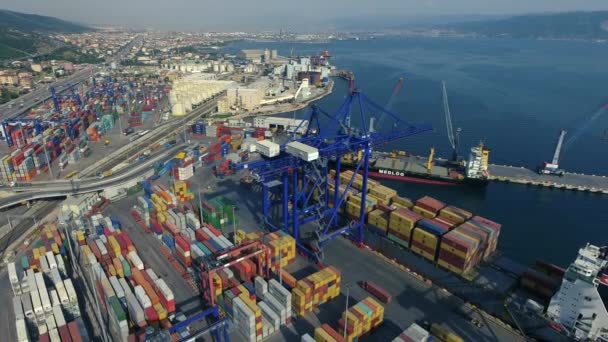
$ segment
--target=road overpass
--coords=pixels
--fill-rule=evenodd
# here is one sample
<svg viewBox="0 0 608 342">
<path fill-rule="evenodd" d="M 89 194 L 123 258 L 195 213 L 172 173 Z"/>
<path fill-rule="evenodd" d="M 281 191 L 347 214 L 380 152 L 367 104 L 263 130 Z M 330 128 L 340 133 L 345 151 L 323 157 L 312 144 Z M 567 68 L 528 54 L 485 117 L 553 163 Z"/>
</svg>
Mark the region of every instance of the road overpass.
<svg viewBox="0 0 608 342">
<path fill-rule="evenodd" d="M 28 191 L 22 192 L 0 199 L 0 209 L 12 206 L 27 201 L 46 198 L 52 198 L 98 191 L 105 190 L 113 187 L 117 187 L 130 182 L 135 179 L 140 178 L 158 162 L 169 159 L 186 146 L 186 144 L 180 144 L 168 149 L 157 155 L 149 159 L 122 170 L 111 176 L 99 179 L 95 178 L 62 182 L 58 182 L 51 184 L 47 184 L 50 182 L 41 182 L 45 184 L 34 184 L 29 187 Z"/>
</svg>

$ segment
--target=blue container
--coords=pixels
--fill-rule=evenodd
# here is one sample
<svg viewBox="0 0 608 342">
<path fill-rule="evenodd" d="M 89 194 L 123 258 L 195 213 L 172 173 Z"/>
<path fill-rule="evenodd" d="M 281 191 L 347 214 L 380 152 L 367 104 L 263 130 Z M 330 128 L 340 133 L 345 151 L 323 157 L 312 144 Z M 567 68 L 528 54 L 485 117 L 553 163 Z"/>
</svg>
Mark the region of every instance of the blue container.
<svg viewBox="0 0 608 342">
<path fill-rule="evenodd" d="M 163 243 L 169 248 L 172 250 L 174 250 L 175 249 L 175 245 L 174 241 L 172 237 L 168 235 L 163 235 L 162 238 Z"/>
<path fill-rule="evenodd" d="M 111 220 L 112 224 L 115 229 L 120 229 L 121 227 L 120 221 L 115 217 L 113 216 L 111 216 Z"/>
<path fill-rule="evenodd" d="M 447 232 L 446 230 L 445 230 L 441 227 L 435 224 L 431 221 L 427 219 L 423 219 L 416 224 L 417 227 L 437 236 L 441 236 Z"/>
<path fill-rule="evenodd" d="M 223 247 L 221 246 L 212 239 L 208 240 L 208 241 L 211 245 L 212 243 L 212 246 L 218 250 L 218 251 L 223 250 Z"/>
<path fill-rule="evenodd" d="M 254 285 L 249 281 L 248 281 L 244 283 L 243 282 L 244 287 L 249 291 L 249 293 L 254 295 L 256 294 Z"/>
<path fill-rule="evenodd" d="M 104 233 L 103 227 L 101 225 L 97 225 L 96 228 L 97 235 L 103 235 Z"/>
<path fill-rule="evenodd" d="M 66 256 L 67 253 L 65 252 L 67 252 L 65 248 L 66 247 L 62 245 L 60 248 L 60 253 L 62 256 Z"/>
</svg>

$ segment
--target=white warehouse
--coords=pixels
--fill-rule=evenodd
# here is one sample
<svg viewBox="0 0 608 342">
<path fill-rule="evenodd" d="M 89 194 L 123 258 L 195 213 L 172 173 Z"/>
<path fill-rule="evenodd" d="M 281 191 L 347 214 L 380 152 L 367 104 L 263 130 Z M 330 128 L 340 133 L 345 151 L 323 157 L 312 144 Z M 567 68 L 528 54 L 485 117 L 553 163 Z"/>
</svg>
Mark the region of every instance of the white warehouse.
<svg viewBox="0 0 608 342">
<path fill-rule="evenodd" d="M 254 118 L 253 127 L 259 127 L 269 129 L 279 129 L 291 133 L 297 129 L 296 133 L 300 134 L 304 134 L 308 126 L 308 120 L 304 120 L 288 118 L 274 117 L 269 117 L 262 116 Z M 298 129 L 298 127 L 301 123 L 301 125 Z"/>
</svg>

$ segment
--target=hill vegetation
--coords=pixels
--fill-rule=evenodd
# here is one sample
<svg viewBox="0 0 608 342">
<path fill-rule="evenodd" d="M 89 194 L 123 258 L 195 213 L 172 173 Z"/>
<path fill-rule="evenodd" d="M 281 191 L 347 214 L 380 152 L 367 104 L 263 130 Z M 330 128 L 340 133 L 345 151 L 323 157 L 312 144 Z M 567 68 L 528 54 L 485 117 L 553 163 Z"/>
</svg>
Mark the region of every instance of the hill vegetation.
<svg viewBox="0 0 608 342">
<path fill-rule="evenodd" d="M 517 38 L 536 38 L 559 39 L 608 39 L 608 11 L 595 11 L 593 12 L 571 12 L 552 14 L 545 14 L 523 15 L 504 19 L 463 23 L 447 25 L 446 27 L 460 32 L 473 33 L 490 37 L 498 37 L 503 36 Z"/>
<path fill-rule="evenodd" d="M 8 28 L 28 32 L 49 32 L 72 33 L 77 33 L 91 31 L 91 28 L 78 24 L 66 21 L 53 17 L 22 13 L 5 10 L 0 10 L 0 27 Z"/>
<path fill-rule="evenodd" d="M 84 32 L 92 30 L 91 28 L 52 17 L 21 13 L 5 10 L 0 10 L 0 60 L 4 60 L 51 53 L 61 45 L 49 37 L 49 33 L 75 33 Z M 76 61 L 84 57 L 67 55 Z M 79 55 L 75 51 L 73 55 Z M 62 47 L 65 51 L 68 48 Z"/>
</svg>

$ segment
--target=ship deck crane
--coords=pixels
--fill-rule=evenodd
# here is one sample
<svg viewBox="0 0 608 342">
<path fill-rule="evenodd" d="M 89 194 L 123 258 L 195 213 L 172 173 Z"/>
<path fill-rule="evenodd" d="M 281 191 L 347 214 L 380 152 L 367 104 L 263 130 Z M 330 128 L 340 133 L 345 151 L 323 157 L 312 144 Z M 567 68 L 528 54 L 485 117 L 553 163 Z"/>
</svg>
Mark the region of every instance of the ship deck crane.
<svg viewBox="0 0 608 342">
<path fill-rule="evenodd" d="M 459 147 L 459 142 L 461 129 L 458 128 L 454 131 L 451 114 L 449 106 L 447 91 L 445 81 L 442 81 L 442 92 L 444 112 L 446 124 L 448 139 L 452 148 L 452 161 L 457 163 L 459 160 L 459 155 L 458 151 Z"/>
<path fill-rule="evenodd" d="M 554 175 L 563 176 L 565 171 L 559 168 L 559 161 L 562 147 L 564 139 L 566 134 L 566 130 L 561 130 L 558 139 L 555 149 L 553 158 L 551 162 L 545 162 L 539 169 L 539 174 Z"/>
<path fill-rule="evenodd" d="M 352 90 L 335 114 L 331 115 L 316 105 L 311 108 L 308 127 L 303 135 L 297 139 L 293 133 L 289 142 L 280 146 L 280 154 L 275 157 L 233 165 L 235 171 L 248 169 L 261 185 L 264 223 L 271 230 L 284 230 L 294 237 L 298 249 L 309 257 L 319 262 L 323 259 L 322 246 L 337 236 L 346 235 L 360 245 L 363 241 L 363 232 L 366 209 L 364 205 L 352 212 L 350 221 L 346 222 L 339 220 L 338 210 L 346 203 L 347 194 L 358 176 L 362 178 L 356 181 L 361 191 L 361 203 L 366 203 L 368 168 L 372 148 L 402 138 L 432 130 L 431 126 L 426 124 L 418 125 L 410 124 L 395 114 L 379 106 L 358 90 Z M 370 131 L 367 125 L 369 112 L 383 112 L 394 121 L 388 132 Z M 362 150 L 362 156 L 356 164 L 352 176 L 348 180 L 340 178 L 340 167 L 343 156 L 358 153 Z M 293 153 L 293 145 L 288 144 L 296 141 L 306 145 L 306 151 L 315 150 L 304 158 L 297 153 Z M 335 166 L 335 178 L 330 173 L 330 160 Z M 350 127 L 351 120 L 361 128 Z M 330 188 L 336 189 L 330 196 Z"/>
</svg>

